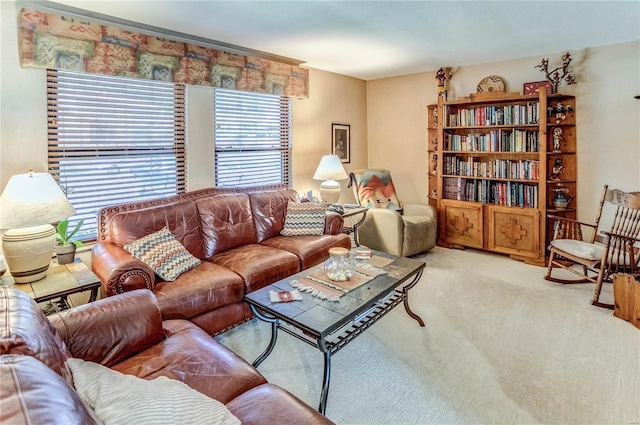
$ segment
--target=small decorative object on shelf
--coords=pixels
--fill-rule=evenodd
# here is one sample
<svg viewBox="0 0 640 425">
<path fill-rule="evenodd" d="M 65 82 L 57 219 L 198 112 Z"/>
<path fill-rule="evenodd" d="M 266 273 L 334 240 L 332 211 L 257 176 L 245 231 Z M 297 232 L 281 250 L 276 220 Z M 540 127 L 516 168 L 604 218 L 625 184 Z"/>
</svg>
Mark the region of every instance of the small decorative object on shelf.
<svg viewBox="0 0 640 425">
<path fill-rule="evenodd" d="M 542 88 L 546 91 L 548 95 L 552 94 L 551 91 L 551 83 L 548 81 L 542 81 L 538 82 L 532 82 L 524 83 L 523 88 L 523 95 L 538 95 L 538 93 Z"/>
<path fill-rule="evenodd" d="M 565 169 L 563 165 L 562 160 L 561 158 L 556 158 L 554 164 L 552 168 L 552 172 L 549 177 L 550 180 L 560 180 L 560 175 L 564 173 Z"/>
<path fill-rule="evenodd" d="M 556 195 L 552 201 L 554 208 L 560 210 L 565 210 L 568 206 L 572 199 L 568 194 L 568 189 L 561 184 L 557 184 L 557 186 L 554 190 L 556 193 Z"/>
<path fill-rule="evenodd" d="M 564 105 L 560 100 L 554 103 L 556 104 L 552 104 L 547 108 L 549 117 L 553 117 L 555 114 L 555 123 L 558 124 L 562 123 L 566 118 L 567 114 L 573 110 L 570 105 Z"/>
<path fill-rule="evenodd" d="M 558 85 L 564 80 L 569 85 L 576 84 L 577 82 L 568 68 L 572 60 L 570 53 L 568 52 L 562 56 L 562 65 L 557 67 L 550 71 L 549 68 L 549 60 L 544 58 L 541 61 L 535 68 L 540 68 L 540 72 L 544 72 L 547 79 L 551 84 L 551 89 L 553 94 L 558 93 Z"/>
<path fill-rule="evenodd" d="M 563 139 L 562 134 L 562 128 L 558 127 L 555 127 L 553 131 L 553 151 L 556 152 L 561 152 L 561 150 L 560 145 Z"/>
<path fill-rule="evenodd" d="M 477 93 L 486 92 L 505 92 L 505 84 L 502 78 L 496 75 L 492 75 L 484 78 L 478 83 L 477 88 Z"/>
<path fill-rule="evenodd" d="M 435 77 L 438 81 L 438 95 L 444 97 L 445 101 L 447 98 L 446 81 L 451 79 L 451 75 L 450 68 L 445 68 L 441 67 L 436 73 L 436 77 Z"/>
</svg>

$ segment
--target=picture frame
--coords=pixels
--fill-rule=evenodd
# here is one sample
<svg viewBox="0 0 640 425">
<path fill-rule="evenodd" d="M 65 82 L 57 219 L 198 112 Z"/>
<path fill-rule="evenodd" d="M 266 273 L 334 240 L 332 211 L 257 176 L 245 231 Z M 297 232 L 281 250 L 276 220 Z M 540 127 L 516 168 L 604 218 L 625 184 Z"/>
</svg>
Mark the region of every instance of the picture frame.
<svg viewBox="0 0 640 425">
<path fill-rule="evenodd" d="M 331 153 L 338 156 L 342 163 L 350 163 L 350 124 L 344 124 L 332 123 L 331 127 L 332 131 L 332 136 Z"/>
<path fill-rule="evenodd" d="M 552 87 L 550 81 L 540 81 L 538 82 L 532 82 L 524 83 L 523 88 L 523 95 L 538 95 L 540 89 L 542 88 L 546 89 L 547 95 L 552 95 Z"/>
</svg>

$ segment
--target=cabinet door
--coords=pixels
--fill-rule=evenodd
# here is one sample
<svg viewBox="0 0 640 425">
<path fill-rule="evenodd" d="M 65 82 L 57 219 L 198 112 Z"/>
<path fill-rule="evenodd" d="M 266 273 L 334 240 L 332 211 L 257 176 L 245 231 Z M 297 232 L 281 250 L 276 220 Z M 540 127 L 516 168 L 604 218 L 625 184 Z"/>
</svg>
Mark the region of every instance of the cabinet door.
<svg viewBox="0 0 640 425">
<path fill-rule="evenodd" d="M 456 244 L 478 248 L 483 248 L 483 223 L 482 204 L 478 203 L 449 200 L 441 200 L 441 206 L 440 229 L 441 238 L 445 243 Z"/>
<path fill-rule="evenodd" d="M 488 227 L 489 231 L 488 240 L 488 249 L 494 251 L 514 255 L 532 258 L 539 258 L 539 252 L 540 228 L 539 210 L 535 209 L 504 207 L 490 205 L 487 209 L 488 211 Z"/>
</svg>

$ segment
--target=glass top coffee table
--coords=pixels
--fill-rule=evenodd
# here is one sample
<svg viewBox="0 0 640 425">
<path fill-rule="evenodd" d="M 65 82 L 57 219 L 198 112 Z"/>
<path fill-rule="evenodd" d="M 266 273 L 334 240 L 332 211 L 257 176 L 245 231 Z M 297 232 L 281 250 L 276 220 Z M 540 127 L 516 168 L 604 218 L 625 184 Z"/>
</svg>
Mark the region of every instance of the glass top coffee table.
<svg viewBox="0 0 640 425">
<path fill-rule="evenodd" d="M 295 289 L 288 283 L 322 268 L 322 264 L 318 265 L 246 295 L 244 299 L 248 302 L 253 313 L 261 320 L 271 323 L 272 333 L 270 342 L 266 349 L 252 364 L 256 367 L 270 355 L 277 341 L 278 329 L 283 331 L 319 349 L 324 354 L 324 374 L 322 391 L 318 410 L 325 415 L 329 386 L 332 356 L 399 304 L 403 303 L 406 311 L 410 317 L 416 320 L 420 326 L 425 327 L 423 320 L 410 309 L 408 299 L 409 290 L 418 283 L 426 263 L 405 257 L 397 257 L 381 252 L 374 252 L 374 257 L 368 262 L 383 269 L 388 273 L 378 276 L 345 294 L 336 302 L 321 299 L 309 293 L 300 292 L 303 300 L 297 301 L 272 303 L 270 297 L 270 292 L 290 291 Z"/>
</svg>

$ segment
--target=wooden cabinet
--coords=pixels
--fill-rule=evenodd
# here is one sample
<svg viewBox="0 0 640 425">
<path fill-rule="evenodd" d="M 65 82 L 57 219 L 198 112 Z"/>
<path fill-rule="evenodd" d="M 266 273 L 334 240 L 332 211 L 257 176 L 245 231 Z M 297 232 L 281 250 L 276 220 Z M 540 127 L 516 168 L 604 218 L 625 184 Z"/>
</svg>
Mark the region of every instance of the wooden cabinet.
<svg viewBox="0 0 640 425">
<path fill-rule="evenodd" d="M 575 218 L 575 199 L 577 195 L 575 100 L 574 96 L 548 95 L 544 91 L 535 96 L 525 96 L 515 93 L 479 93 L 453 101 L 445 101 L 440 97 L 438 105 L 428 105 L 429 198 L 439 211 L 439 245 L 450 247 L 473 247 L 502 253 L 536 264 L 544 264 L 546 247 L 552 235 L 553 220 L 547 218 L 547 213 Z"/>
</svg>

